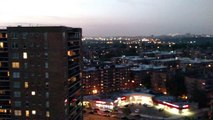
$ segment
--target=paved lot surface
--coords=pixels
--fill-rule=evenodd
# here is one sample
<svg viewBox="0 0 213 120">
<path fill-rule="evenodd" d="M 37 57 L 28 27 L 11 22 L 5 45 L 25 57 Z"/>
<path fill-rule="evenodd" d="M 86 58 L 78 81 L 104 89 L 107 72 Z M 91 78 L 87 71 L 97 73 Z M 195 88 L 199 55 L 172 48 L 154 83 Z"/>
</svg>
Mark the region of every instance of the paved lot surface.
<svg viewBox="0 0 213 120">
<path fill-rule="evenodd" d="M 181 116 L 172 114 L 165 111 L 160 111 L 157 109 L 153 107 L 147 107 L 142 105 L 136 104 L 133 105 L 128 105 L 128 107 L 121 108 L 116 112 L 110 113 L 108 114 L 112 117 L 106 117 L 106 116 L 99 115 L 96 113 L 90 114 L 90 112 L 88 112 L 92 110 L 87 110 L 84 115 L 84 120 L 118 120 L 119 117 L 120 119 L 126 116 L 128 118 L 131 120 L 180 120 L 184 117 Z M 127 109 L 125 108 L 129 108 L 131 114 L 127 115 L 124 115 L 123 110 L 123 109 Z M 116 115 L 117 118 L 115 118 Z M 122 112 L 117 112 L 120 111 Z M 113 117 L 111 116 L 115 116 Z"/>
<path fill-rule="evenodd" d="M 102 116 L 98 115 L 90 114 L 84 114 L 84 120 L 119 120 L 115 118 Z"/>
<path fill-rule="evenodd" d="M 163 117 L 167 118 L 172 116 L 176 116 L 165 111 L 160 111 L 157 109 L 153 107 L 152 108 L 146 107 L 145 107 L 142 105 L 135 105 L 131 106 L 132 105 L 129 106 L 132 113 L 141 114 L 155 116 L 159 117 Z M 140 111 L 135 112 L 136 109 Z"/>
</svg>

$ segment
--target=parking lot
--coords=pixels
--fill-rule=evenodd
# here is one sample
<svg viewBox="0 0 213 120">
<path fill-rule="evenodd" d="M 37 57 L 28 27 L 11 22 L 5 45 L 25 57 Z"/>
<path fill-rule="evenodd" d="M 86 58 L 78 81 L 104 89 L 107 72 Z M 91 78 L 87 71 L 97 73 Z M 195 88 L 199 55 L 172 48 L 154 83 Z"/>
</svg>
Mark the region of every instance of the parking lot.
<svg viewBox="0 0 213 120">
<path fill-rule="evenodd" d="M 135 104 L 129 104 L 131 105 L 127 105 L 123 108 L 120 108 L 116 111 L 111 112 L 107 113 L 102 112 L 104 111 L 96 110 L 94 113 L 94 110 L 86 110 L 85 114 L 84 115 L 85 120 L 115 120 L 128 118 L 130 120 L 160 120 L 164 119 L 175 118 L 180 119 L 180 116 L 172 114 L 169 113 L 163 110 L 160 110 L 154 107 L 146 106 L 147 105 Z M 124 109 L 129 109 L 130 111 L 130 113 L 125 115 Z"/>
<path fill-rule="evenodd" d="M 172 115 L 167 112 L 166 112 L 163 110 L 156 109 L 155 107 L 151 107 L 138 104 L 133 104 L 135 105 L 128 105 L 128 106 L 130 109 L 132 114 L 139 114 L 157 117 L 162 117 L 167 118 L 175 115 Z"/>
<path fill-rule="evenodd" d="M 117 118 L 109 117 L 99 115 L 95 114 L 93 114 L 85 113 L 83 117 L 84 117 L 84 120 L 119 120 Z"/>
</svg>

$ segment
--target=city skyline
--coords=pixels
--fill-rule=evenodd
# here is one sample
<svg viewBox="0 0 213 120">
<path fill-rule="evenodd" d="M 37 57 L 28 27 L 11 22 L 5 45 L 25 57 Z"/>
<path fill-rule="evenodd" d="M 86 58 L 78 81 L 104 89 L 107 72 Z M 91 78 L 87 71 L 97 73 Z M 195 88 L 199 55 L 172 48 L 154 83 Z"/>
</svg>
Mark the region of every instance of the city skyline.
<svg viewBox="0 0 213 120">
<path fill-rule="evenodd" d="M 3 5 L 0 9 L 1 17 L 0 26 L 28 25 L 63 25 L 83 28 L 83 36 L 120 36 L 125 35 L 129 36 L 142 35 L 158 35 L 174 33 L 185 34 L 183 33 L 202 34 L 213 34 L 213 15 L 211 12 L 213 9 L 211 6 L 213 1 L 209 0 L 202 1 L 198 0 L 187 0 L 189 1 L 179 0 L 174 1 L 166 0 L 152 0 L 154 1 L 146 0 L 109 0 L 105 1 L 95 0 L 81 0 L 75 1 L 73 0 L 69 1 L 65 0 L 55 1 L 48 1 L 50 0 L 43 1 L 39 0 L 35 1 L 29 1 L 25 0 L 15 1 L 8 0 L 6 1 L 2 1 L 2 5 Z M 12 9 L 6 9 L 9 4 Z"/>
</svg>

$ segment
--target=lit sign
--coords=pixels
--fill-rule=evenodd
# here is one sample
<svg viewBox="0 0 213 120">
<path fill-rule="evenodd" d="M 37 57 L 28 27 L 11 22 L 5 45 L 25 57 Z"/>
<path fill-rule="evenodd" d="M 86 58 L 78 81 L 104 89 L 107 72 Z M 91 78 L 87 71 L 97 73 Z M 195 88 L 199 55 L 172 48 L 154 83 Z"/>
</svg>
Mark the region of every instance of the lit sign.
<svg viewBox="0 0 213 120">
<path fill-rule="evenodd" d="M 174 104 L 173 104 L 163 101 L 164 104 L 167 105 L 177 108 L 179 108 L 179 106 Z"/>
<path fill-rule="evenodd" d="M 188 105 L 184 105 L 183 108 L 188 108 L 190 106 Z"/>
<path fill-rule="evenodd" d="M 126 100 L 126 97 L 124 96 L 120 98 L 122 99 L 120 100 Z"/>
<path fill-rule="evenodd" d="M 102 101 L 96 101 L 96 103 L 103 104 L 107 103 L 106 102 Z"/>
</svg>

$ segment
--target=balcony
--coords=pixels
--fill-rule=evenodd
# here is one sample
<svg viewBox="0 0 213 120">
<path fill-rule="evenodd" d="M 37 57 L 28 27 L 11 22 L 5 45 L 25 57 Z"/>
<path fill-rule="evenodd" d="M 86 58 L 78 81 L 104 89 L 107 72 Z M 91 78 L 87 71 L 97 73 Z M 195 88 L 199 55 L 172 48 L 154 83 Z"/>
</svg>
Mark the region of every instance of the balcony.
<svg viewBox="0 0 213 120">
<path fill-rule="evenodd" d="M 7 67 L 0 67 L 0 71 L 8 71 L 9 68 Z"/>
<path fill-rule="evenodd" d="M 0 81 L 8 81 L 9 79 L 9 77 L 5 76 L 0 76 Z"/>
<path fill-rule="evenodd" d="M 72 46 L 68 46 L 68 50 L 79 49 L 80 49 L 80 46 L 78 45 L 74 45 Z"/>
<path fill-rule="evenodd" d="M 9 113 L 0 113 L 0 118 L 2 118 L 2 120 L 12 120 L 11 118 L 11 114 Z M 4 118 L 5 118 L 6 119 L 4 119 Z"/>
<path fill-rule="evenodd" d="M 8 48 L 6 47 L 2 48 L 0 48 L 0 51 L 3 52 L 8 52 Z"/>
<path fill-rule="evenodd" d="M 75 70 L 76 69 L 72 69 L 68 71 L 68 77 L 70 77 L 80 74 L 80 70 L 79 69 Z"/>
<path fill-rule="evenodd" d="M 76 80 L 76 81 L 69 84 L 68 83 L 68 88 L 70 88 L 74 86 L 79 83 L 80 83 L 80 80 Z"/>
<path fill-rule="evenodd" d="M 1 61 L 8 61 L 8 57 L 2 57 L 1 55 L 0 60 Z"/>
<path fill-rule="evenodd" d="M 77 84 L 69 89 L 69 96 L 71 96 L 78 91 L 81 87 L 80 83 Z"/>
<path fill-rule="evenodd" d="M 79 63 L 71 63 L 73 64 L 68 64 L 68 69 L 71 69 L 75 67 L 79 67 Z"/>
<path fill-rule="evenodd" d="M 80 33 L 78 32 L 71 32 L 67 34 L 68 41 L 69 40 L 80 40 L 81 38 Z"/>
<path fill-rule="evenodd" d="M 4 96 L 0 96 L 0 100 L 10 100 L 12 98 L 9 96 L 2 95 Z"/>
<path fill-rule="evenodd" d="M 71 61 L 72 61 L 72 59 L 80 56 L 80 54 L 76 54 L 72 56 L 68 56 L 68 60 Z"/>
<path fill-rule="evenodd" d="M 10 109 L 11 107 L 11 105 L 1 105 L 1 108 L 6 109 Z"/>
</svg>

